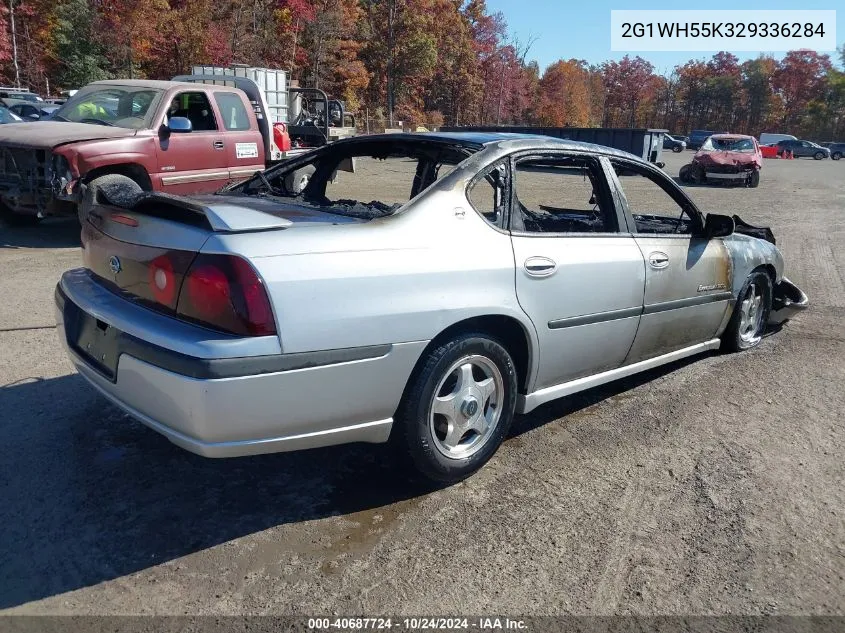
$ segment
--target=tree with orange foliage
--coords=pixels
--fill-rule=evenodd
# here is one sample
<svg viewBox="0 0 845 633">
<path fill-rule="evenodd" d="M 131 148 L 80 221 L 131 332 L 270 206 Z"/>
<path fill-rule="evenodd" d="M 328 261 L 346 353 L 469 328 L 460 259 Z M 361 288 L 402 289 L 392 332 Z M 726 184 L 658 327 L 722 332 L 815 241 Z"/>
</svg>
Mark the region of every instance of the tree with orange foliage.
<svg viewBox="0 0 845 633">
<path fill-rule="evenodd" d="M 540 124 L 546 126 L 567 126 L 582 127 L 588 125 L 590 117 L 590 103 L 588 87 L 588 72 L 586 62 L 582 60 L 571 59 L 566 61 L 561 60 L 547 68 L 539 82 L 542 97 L 538 114 Z"/>
</svg>

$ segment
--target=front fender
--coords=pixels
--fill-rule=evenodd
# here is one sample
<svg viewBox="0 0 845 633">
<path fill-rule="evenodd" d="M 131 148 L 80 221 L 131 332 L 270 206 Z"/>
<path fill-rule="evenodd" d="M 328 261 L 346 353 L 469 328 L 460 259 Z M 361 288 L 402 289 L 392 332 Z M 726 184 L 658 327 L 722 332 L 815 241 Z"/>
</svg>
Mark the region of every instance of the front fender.
<svg viewBox="0 0 845 633">
<path fill-rule="evenodd" d="M 151 173 L 150 157 L 146 154 L 138 152 L 125 152 L 123 153 L 80 157 L 78 163 L 79 175 L 84 178 L 85 175 L 95 170 L 100 170 L 104 168 L 126 165 L 136 165 L 142 167 L 147 174 Z"/>
<path fill-rule="evenodd" d="M 735 233 L 729 237 L 724 239 L 724 244 L 731 260 L 733 274 L 732 285 L 732 294 L 736 299 L 745 281 L 753 270 L 761 266 L 771 266 L 775 273 L 775 284 L 779 283 L 783 277 L 784 261 L 781 254 L 774 244 L 769 242 L 742 234 Z"/>
</svg>

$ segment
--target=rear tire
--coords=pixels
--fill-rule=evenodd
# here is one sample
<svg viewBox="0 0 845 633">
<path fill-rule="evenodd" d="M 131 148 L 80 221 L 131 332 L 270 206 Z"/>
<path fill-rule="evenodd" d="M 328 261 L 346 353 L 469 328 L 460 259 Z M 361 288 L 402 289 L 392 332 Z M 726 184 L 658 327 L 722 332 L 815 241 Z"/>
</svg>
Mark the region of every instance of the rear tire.
<svg viewBox="0 0 845 633">
<path fill-rule="evenodd" d="M 468 333 L 459 335 L 427 352 L 410 379 L 395 417 L 391 441 L 403 464 L 408 465 L 428 480 L 440 483 L 456 483 L 478 470 L 492 457 L 506 436 L 513 418 L 517 394 L 517 377 L 515 365 L 508 351 L 497 341 L 482 333 Z"/>
<path fill-rule="evenodd" d="M 842 158 L 843 153 L 836 151 L 838 152 L 833 152 L 831 155 L 832 160 L 840 160 L 840 158 Z"/>
<path fill-rule="evenodd" d="M 759 270 L 751 273 L 739 293 L 737 302 L 727 327 L 722 335 L 722 349 L 731 352 L 737 352 L 753 348 L 759 344 L 766 329 L 772 305 L 772 283 L 768 274 Z"/>
<path fill-rule="evenodd" d="M 144 193 L 140 185 L 130 178 L 121 174 L 107 174 L 96 178 L 88 183 L 81 202 L 78 206 L 78 216 L 80 224 L 84 225 L 86 219 L 91 210 L 100 203 L 106 203 L 118 207 L 128 209 L 132 207 Z"/>
</svg>

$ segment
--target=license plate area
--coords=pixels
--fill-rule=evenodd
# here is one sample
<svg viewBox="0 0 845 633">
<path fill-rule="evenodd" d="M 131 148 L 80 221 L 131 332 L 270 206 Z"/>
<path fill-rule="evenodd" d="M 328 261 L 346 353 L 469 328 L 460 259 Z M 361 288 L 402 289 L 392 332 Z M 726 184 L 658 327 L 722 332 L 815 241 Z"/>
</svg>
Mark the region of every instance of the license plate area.
<svg viewBox="0 0 845 633">
<path fill-rule="evenodd" d="M 105 377 L 114 382 L 116 377 L 119 348 L 118 344 L 121 331 L 99 320 L 83 311 L 71 301 L 66 301 L 64 307 L 64 319 L 65 329 L 68 345 L 93 368 Z"/>
</svg>

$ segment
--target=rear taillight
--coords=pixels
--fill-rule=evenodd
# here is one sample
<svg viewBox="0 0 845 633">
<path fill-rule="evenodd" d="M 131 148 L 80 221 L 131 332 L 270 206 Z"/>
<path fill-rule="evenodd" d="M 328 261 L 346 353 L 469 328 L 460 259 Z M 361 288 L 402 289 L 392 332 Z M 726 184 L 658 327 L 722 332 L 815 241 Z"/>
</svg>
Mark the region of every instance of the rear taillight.
<svg viewBox="0 0 845 633">
<path fill-rule="evenodd" d="M 248 262 L 236 256 L 199 254 L 186 273 L 175 311 L 179 316 L 212 328 L 236 334 L 255 336 L 276 334 L 276 328 L 266 289 L 257 274 Z"/>
</svg>

